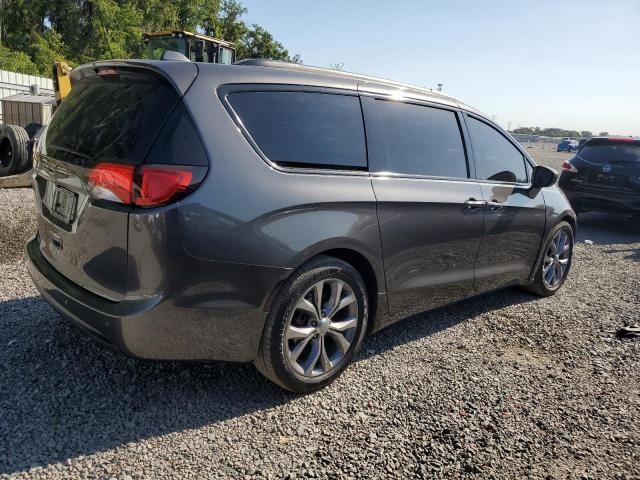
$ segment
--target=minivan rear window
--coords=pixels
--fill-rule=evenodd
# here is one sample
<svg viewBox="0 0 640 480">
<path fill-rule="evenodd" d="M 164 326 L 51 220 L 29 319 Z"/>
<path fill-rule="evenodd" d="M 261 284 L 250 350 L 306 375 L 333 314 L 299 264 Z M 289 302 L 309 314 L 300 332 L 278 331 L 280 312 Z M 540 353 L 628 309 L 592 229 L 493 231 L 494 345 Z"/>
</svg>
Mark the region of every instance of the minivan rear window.
<svg viewBox="0 0 640 480">
<path fill-rule="evenodd" d="M 46 135 L 46 153 L 58 159 L 88 166 L 101 162 L 136 164 L 141 163 L 155 136 L 179 99 L 178 93 L 168 82 L 155 74 L 129 71 L 121 71 L 116 75 L 86 77 L 74 85 L 70 94 L 63 102 L 54 115 L 48 127 Z"/>
<path fill-rule="evenodd" d="M 607 140 L 603 141 L 592 141 L 584 145 L 577 155 L 587 162 L 605 164 L 631 162 L 636 162 L 640 163 L 640 142 L 626 141 L 612 141 Z"/>
<path fill-rule="evenodd" d="M 355 96 L 311 92 L 269 91 L 256 92 L 247 91 L 233 93 L 227 96 L 228 101 L 253 140 L 268 159 L 280 165 L 313 168 L 366 169 L 367 165 L 364 129 L 359 99 Z"/>
</svg>

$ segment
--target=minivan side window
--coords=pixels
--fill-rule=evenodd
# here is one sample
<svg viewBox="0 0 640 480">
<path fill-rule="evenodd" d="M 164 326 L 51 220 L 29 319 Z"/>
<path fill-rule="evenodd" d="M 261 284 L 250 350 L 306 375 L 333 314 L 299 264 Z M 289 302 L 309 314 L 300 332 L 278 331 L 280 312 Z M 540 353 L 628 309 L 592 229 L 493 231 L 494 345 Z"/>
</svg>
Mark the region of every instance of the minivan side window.
<svg viewBox="0 0 640 480">
<path fill-rule="evenodd" d="M 472 117 L 467 116 L 467 123 L 469 130 L 475 159 L 477 178 L 481 180 L 487 180 L 499 182 L 524 183 L 528 181 L 524 155 L 497 130 L 485 123 Z"/>
<path fill-rule="evenodd" d="M 264 91 L 260 92 L 246 91 L 233 93 L 227 96 L 228 101 L 251 137 L 260 149 L 269 160 L 279 165 L 315 168 L 357 169 L 366 170 L 367 163 L 363 119 L 359 100 L 357 96 L 295 91 Z"/>
<path fill-rule="evenodd" d="M 467 161 L 460 128 L 455 112 L 428 106 L 368 98 L 364 99 L 369 147 L 370 170 L 375 171 L 411 175 L 462 178 L 468 178 Z"/>
</svg>

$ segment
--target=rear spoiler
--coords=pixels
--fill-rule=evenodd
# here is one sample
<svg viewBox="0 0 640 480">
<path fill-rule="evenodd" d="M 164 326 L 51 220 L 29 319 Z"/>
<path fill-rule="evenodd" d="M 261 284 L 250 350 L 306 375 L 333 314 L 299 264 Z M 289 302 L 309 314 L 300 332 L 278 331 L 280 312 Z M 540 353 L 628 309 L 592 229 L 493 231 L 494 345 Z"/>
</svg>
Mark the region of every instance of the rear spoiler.
<svg viewBox="0 0 640 480">
<path fill-rule="evenodd" d="M 195 79 L 198 73 L 198 66 L 192 62 L 178 61 L 128 60 L 114 60 L 112 61 L 101 61 L 84 64 L 73 69 L 70 75 L 72 85 L 85 78 L 97 75 L 99 69 L 110 68 L 116 69 L 121 68 L 132 70 L 149 70 L 160 75 L 166 79 L 179 91 L 181 95 L 184 95 Z"/>
</svg>

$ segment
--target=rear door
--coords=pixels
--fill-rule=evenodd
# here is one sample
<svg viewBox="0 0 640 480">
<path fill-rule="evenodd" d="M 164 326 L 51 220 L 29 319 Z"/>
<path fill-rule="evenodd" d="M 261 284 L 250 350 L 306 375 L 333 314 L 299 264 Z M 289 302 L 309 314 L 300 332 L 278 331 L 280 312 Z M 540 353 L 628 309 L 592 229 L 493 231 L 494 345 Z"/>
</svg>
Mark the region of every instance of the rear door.
<svg viewBox="0 0 640 480">
<path fill-rule="evenodd" d="M 483 199 L 488 203 L 484 211 L 484 230 L 475 270 L 477 292 L 483 292 L 519 282 L 527 279 L 535 263 L 545 229 L 545 203 L 541 190 L 531 188 L 532 165 L 520 149 L 497 128 L 480 117 L 464 114 L 469 133 L 476 170 L 476 177 L 480 183 Z"/>
<path fill-rule="evenodd" d="M 95 293 L 115 301 L 120 300 L 126 291 L 127 259 L 128 214 L 130 207 L 108 201 L 117 200 L 120 193 L 118 182 L 125 167 L 142 163 L 156 135 L 180 98 L 180 94 L 167 80 L 150 70 L 129 67 L 84 69 L 69 95 L 58 109 L 39 142 L 35 170 L 35 191 L 39 210 L 38 225 L 39 246 L 43 255 L 51 265 L 70 280 Z M 108 165 L 110 189 L 90 189 L 87 178 L 96 165 Z"/>
<path fill-rule="evenodd" d="M 454 107 L 391 100 L 384 97 L 362 96 L 365 119 L 370 171 L 377 204 L 390 309 L 393 315 L 407 315 L 464 298 L 472 293 L 474 281 L 474 266 L 482 234 L 482 195 L 478 182 L 474 180 L 466 154 L 459 114 Z"/>
</svg>

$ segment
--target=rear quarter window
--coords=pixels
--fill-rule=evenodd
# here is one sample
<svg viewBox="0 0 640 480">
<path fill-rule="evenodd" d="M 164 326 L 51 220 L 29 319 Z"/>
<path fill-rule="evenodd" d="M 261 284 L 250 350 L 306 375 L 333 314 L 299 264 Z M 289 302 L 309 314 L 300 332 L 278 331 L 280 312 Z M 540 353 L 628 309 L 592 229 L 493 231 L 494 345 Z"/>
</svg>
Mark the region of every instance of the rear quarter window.
<svg viewBox="0 0 640 480">
<path fill-rule="evenodd" d="M 358 96 L 307 92 L 264 91 L 262 92 L 239 92 L 228 94 L 227 100 L 247 131 L 264 155 L 271 161 L 279 165 L 297 167 L 349 169 L 366 169 L 367 165 L 363 120 Z"/>
</svg>

